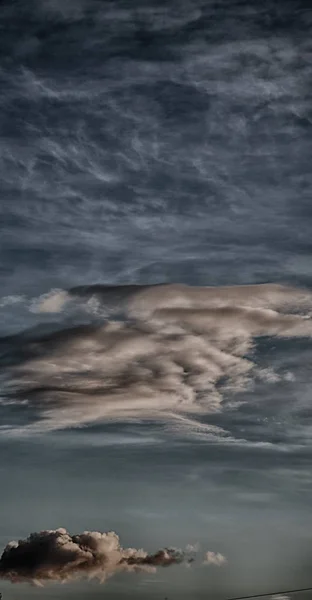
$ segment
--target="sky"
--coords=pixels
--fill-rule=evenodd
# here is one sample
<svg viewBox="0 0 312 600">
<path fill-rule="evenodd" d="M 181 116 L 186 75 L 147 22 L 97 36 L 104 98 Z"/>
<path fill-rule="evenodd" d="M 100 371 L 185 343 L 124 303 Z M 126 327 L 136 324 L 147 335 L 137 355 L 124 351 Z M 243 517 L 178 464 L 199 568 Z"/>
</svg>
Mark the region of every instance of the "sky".
<svg viewBox="0 0 312 600">
<path fill-rule="evenodd" d="M 4 600 L 108 597 L 113 599 L 224 600 L 234 597 L 311 586 L 311 353 L 312 314 L 311 225 L 311 105 L 312 11 L 303 1 L 253 3 L 249 1 L 115 2 L 92 0 L 3 1 L 0 13 L 0 475 L 0 589 Z"/>
</svg>

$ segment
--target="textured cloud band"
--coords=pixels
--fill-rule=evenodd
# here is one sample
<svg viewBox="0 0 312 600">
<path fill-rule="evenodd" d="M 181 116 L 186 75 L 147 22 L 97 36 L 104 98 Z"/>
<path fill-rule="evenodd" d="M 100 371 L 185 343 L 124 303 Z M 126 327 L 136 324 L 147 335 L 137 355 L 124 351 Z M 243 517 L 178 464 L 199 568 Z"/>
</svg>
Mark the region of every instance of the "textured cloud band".
<svg viewBox="0 0 312 600">
<path fill-rule="evenodd" d="M 27 539 L 9 543 L 4 550 L 0 560 L 0 578 L 6 579 L 14 583 L 27 582 L 36 585 L 42 585 L 46 582 L 53 581 L 65 582 L 82 578 L 95 578 L 102 582 L 116 573 L 123 571 L 135 572 L 146 571 L 155 571 L 157 567 L 167 567 L 184 563 L 189 564 L 195 560 L 195 549 L 190 546 L 184 551 L 172 548 L 161 549 L 153 555 L 141 550 L 130 548 L 125 549 L 121 547 L 118 535 L 113 532 L 104 533 L 96 532 L 85 532 L 81 534 L 71 536 L 63 527 L 56 530 L 47 530 L 31 534 Z M 220 565 L 225 559 L 219 554 L 208 552 L 206 556 L 205 564 Z"/>
<path fill-rule="evenodd" d="M 259 373 L 251 352 L 256 339 L 262 336 L 273 336 L 283 338 L 312 337 L 312 323 L 310 313 L 312 306 L 312 292 L 271 284 L 259 285 L 224 287 L 191 287 L 182 285 L 134 286 L 109 287 L 100 285 L 83 287 L 44 298 L 40 306 L 41 310 L 52 311 L 74 304 L 98 311 L 96 324 L 82 325 L 43 335 L 17 336 L 9 341 L 11 349 L 15 347 L 15 355 L 10 362 L 6 354 L 2 388 L 10 403 L 22 403 L 36 419 L 25 429 L 37 431 L 70 427 L 102 420 L 154 419 L 179 424 L 178 427 L 200 427 L 200 416 L 221 411 L 224 394 L 244 390 L 252 378 Z"/>
</svg>

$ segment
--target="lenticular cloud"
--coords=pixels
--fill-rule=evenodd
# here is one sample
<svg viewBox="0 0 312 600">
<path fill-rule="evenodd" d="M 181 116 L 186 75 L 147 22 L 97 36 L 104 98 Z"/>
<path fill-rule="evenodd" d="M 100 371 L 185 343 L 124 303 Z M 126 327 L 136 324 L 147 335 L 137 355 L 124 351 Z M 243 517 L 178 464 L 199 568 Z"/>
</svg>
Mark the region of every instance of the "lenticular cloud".
<svg viewBox="0 0 312 600">
<path fill-rule="evenodd" d="M 244 390 L 258 369 L 250 351 L 260 336 L 273 336 L 281 338 L 312 337 L 312 321 L 310 317 L 312 298 L 311 292 L 273 284 L 259 285 L 224 287 L 192 287 L 181 285 L 133 286 L 110 287 L 99 285 L 76 288 L 67 292 L 55 293 L 43 299 L 39 307 L 43 311 L 58 311 L 65 305 L 69 311 L 71 305 L 97 307 L 97 324 L 82 325 L 43 335 L 16 336 L 10 339 L 10 347 L 16 348 L 14 361 L 5 356 L 3 392 L 11 401 L 28 406 L 30 414 L 35 414 L 35 421 L 24 429 L 34 431 L 65 428 L 105 420 L 151 419 L 178 422 L 183 426 L 200 422 L 200 416 L 221 411 L 224 394 Z"/>
<path fill-rule="evenodd" d="M 161 549 L 154 554 L 149 554 L 142 549 L 126 548 L 121 547 L 118 535 L 113 532 L 104 533 L 96 532 L 85 532 L 81 534 L 71 536 L 63 527 L 56 530 L 48 530 L 31 534 L 27 539 L 9 543 L 4 550 L 0 560 L 0 578 L 9 580 L 13 583 L 27 582 L 36 585 L 42 585 L 49 581 L 66 582 L 83 578 L 94 578 L 102 582 L 116 573 L 123 571 L 133 572 L 148 571 L 154 571 L 159 567 L 166 567 L 183 563 L 188 564 L 194 561 L 195 553 L 194 548 L 190 546 L 184 551 L 172 548 Z M 220 559 L 216 562 L 210 559 L 209 564 L 220 564 Z M 212 556 L 222 556 L 207 553 Z"/>
</svg>

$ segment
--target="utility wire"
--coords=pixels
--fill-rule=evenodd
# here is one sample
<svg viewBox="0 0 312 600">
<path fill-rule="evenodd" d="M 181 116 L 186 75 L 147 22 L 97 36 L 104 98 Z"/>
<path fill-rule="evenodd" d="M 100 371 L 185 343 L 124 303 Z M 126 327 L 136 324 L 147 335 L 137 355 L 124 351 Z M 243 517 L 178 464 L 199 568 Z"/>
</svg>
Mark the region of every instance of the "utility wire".
<svg viewBox="0 0 312 600">
<path fill-rule="evenodd" d="M 308 591 L 312 591 L 312 587 L 307 587 L 309 588 L 305 588 L 282 591 L 275 592 L 271 592 L 259 594 L 229 598 L 226 600 L 249 600 L 258 598 L 262 598 L 270 596 L 274 598 L 274 596 L 298 593 Z"/>
</svg>

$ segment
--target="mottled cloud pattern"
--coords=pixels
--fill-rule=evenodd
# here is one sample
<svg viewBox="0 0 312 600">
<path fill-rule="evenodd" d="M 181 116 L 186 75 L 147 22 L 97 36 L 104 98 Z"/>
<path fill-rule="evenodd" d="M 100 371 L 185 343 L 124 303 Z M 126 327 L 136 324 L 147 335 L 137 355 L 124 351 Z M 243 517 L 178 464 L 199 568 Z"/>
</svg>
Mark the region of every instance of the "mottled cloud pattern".
<svg viewBox="0 0 312 600">
<path fill-rule="evenodd" d="M 195 550 L 192 546 L 188 546 L 185 551 L 172 548 L 161 549 L 154 554 L 149 554 L 142 549 L 126 548 L 121 547 L 118 535 L 113 532 L 104 533 L 87 531 L 81 534 L 71 536 L 64 528 L 53 530 L 47 530 L 31 534 L 27 539 L 9 543 L 4 550 L 0 560 L 0 578 L 9 580 L 13 583 L 27 582 L 36 585 L 41 585 L 49 581 L 55 581 L 66 582 L 82 578 L 94 578 L 102 582 L 116 573 L 123 571 L 133 572 L 148 571 L 154 571 L 159 567 L 166 567 L 184 563 L 189 564 L 195 560 Z M 222 555 L 208 552 L 206 564 L 216 565 L 225 560 Z M 217 562 L 212 557 L 220 557 Z"/>
<path fill-rule="evenodd" d="M 250 352 L 257 338 L 263 336 L 274 336 L 282 338 L 310 337 L 312 333 L 312 321 L 310 317 L 312 298 L 311 292 L 273 284 L 225 287 L 196 287 L 173 285 L 108 287 L 99 285 L 80 287 L 67 292 L 55 293 L 43 299 L 38 309 L 49 312 L 76 304 L 93 308 L 101 318 L 96 324 L 72 327 L 55 333 L 15 339 L 20 359 L 5 364 L 4 391 L 11 401 L 26 403 L 36 415 L 36 421 L 27 426 L 30 431 L 64 428 L 102 420 L 153 419 L 175 422 L 184 427 L 200 426 L 200 416 L 221 411 L 225 391 L 231 393 L 243 390 L 251 379 L 259 372 Z"/>
</svg>

